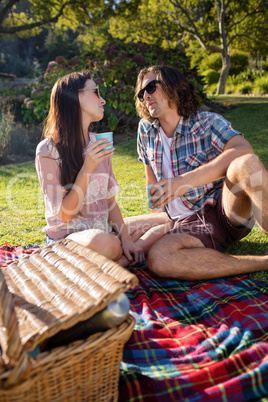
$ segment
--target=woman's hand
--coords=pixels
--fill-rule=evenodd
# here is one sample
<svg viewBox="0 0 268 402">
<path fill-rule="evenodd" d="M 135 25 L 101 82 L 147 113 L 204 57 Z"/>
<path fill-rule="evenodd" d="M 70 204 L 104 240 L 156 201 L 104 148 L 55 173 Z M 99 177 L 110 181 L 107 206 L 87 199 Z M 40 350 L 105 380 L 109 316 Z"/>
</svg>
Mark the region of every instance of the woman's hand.
<svg viewBox="0 0 268 402">
<path fill-rule="evenodd" d="M 143 250 L 134 243 L 130 235 L 124 235 L 126 236 L 121 236 L 121 240 L 123 252 L 126 258 L 130 261 L 131 265 L 141 262 L 145 260 L 145 258 Z"/>
<path fill-rule="evenodd" d="M 87 151 L 82 169 L 83 169 L 88 173 L 93 173 L 96 169 L 100 162 L 108 158 L 113 154 L 114 148 L 108 149 L 103 149 L 106 147 L 112 144 L 112 142 L 108 142 L 107 139 L 103 139 L 95 142 Z"/>
</svg>

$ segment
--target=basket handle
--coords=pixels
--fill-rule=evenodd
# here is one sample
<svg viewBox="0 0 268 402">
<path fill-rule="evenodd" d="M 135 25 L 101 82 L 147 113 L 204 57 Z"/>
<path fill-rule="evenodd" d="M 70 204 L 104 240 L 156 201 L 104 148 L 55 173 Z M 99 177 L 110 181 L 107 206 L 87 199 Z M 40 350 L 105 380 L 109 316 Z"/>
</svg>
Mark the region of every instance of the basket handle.
<svg viewBox="0 0 268 402">
<path fill-rule="evenodd" d="M 7 286 L 3 273 L 0 268 L 0 344 L 2 351 L 2 360 L 8 372 L 8 377 L 2 385 L 5 388 L 9 388 L 28 376 L 32 365 L 30 357 L 24 349 L 22 345 L 19 333 L 18 325 L 13 298 Z"/>
</svg>

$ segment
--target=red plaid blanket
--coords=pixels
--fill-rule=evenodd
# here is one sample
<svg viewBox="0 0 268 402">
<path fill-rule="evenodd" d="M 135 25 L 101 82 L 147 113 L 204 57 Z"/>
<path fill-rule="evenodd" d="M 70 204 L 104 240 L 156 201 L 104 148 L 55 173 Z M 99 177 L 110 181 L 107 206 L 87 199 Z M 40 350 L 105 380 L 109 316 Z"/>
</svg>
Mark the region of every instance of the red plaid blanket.
<svg viewBox="0 0 268 402">
<path fill-rule="evenodd" d="M 181 401 L 185 402 L 208 401 L 216 402 L 221 401 L 233 402 L 246 401 L 256 401 L 268 395 L 268 284 L 260 281 L 253 281 L 247 276 L 240 276 L 202 282 L 186 282 L 157 278 L 150 273 L 146 265 L 135 266 L 133 272 L 139 277 L 139 285 L 128 293 L 131 305 L 131 313 L 136 319 L 136 327 L 125 347 L 120 377 L 119 402 L 158 402 Z M 20 247 L 22 246 L 10 247 L 5 245 L 0 248 L 0 266 L 6 265 L 18 258 L 37 250 L 38 246 Z"/>
<path fill-rule="evenodd" d="M 26 247 L 18 246 L 11 246 L 6 243 L 7 244 L 4 244 L 0 245 L 0 267 L 2 267 L 6 266 L 24 255 L 30 254 L 34 251 L 38 249 L 40 246 L 34 245 L 24 246 Z"/>
<path fill-rule="evenodd" d="M 131 304 L 131 310 L 137 324 L 131 337 L 125 347 L 121 369 L 119 402 L 131 401 L 148 402 L 159 401 L 163 402 L 174 401 L 226 401 L 233 402 L 258 400 L 268 394 L 268 283 L 250 280 L 247 276 L 241 276 L 203 282 L 186 282 L 156 278 L 144 266 L 132 269 L 139 279 L 139 285 L 133 290 L 128 292 Z"/>
</svg>

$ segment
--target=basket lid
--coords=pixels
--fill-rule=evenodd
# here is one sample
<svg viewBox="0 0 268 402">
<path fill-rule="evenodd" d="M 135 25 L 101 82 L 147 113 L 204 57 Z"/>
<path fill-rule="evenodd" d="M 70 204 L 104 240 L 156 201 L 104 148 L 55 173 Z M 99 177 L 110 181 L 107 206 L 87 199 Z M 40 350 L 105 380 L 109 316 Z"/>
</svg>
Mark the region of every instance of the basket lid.
<svg viewBox="0 0 268 402">
<path fill-rule="evenodd" d="M 70 240 L 65 239 L 38 250 L 32 254 L 16 261 L 2 270 L 9 290 L 12 295 L 15 306 L 21 342 L 24 348 L 29 351 L 46 339 L 54 335 L 61 330 L 67 329 L 82 321 L 86 320 L 103 309 L 125 291 L 136 286 L 138 282 L 137 277 L 116 263 L 93 251 Z"/>
</svg>

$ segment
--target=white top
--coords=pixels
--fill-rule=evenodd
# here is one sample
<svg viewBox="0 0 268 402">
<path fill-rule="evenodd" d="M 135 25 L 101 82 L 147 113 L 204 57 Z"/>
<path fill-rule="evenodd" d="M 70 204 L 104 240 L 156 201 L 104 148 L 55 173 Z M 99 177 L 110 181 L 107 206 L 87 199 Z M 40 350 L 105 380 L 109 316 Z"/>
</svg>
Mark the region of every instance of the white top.
<svg viewBox="0 0 268 402">
<path fill-rule="evenodd" d="M 171 147 L 174 137 L 168 138 L 161 127 L 160 129 L 160 135 L 162 142 L 163 149 L 162 162 L 162 174 L 163 178 L 170 178 L 174 177 L 171 164 Z M 168 204 L 169 212 L 172 219 L 184 218 L 193 214 L 195 212 L 188 209 L 182 202 L 180 196 L 169 203 Z"/>
<path fill-rule="evenodd" d="M 48 223 L 42 231 L 53 239 L 59 239 L 73 232 L 89 229 L 97 228 L 106 231 L 111 231 L 108 221 L 109 212 L 107 199 L 114 197 L 120 191 L 120 187 L 113 174 L 111 158 L 106 159 L 100 163 L 91 177 L 88 186 L 83 203 L 78 213 L 70 222 L 66 223 L 62 222 L 57 216 L 59 210 L 60 210 L 63 199 L 68 191 L 60 184 L 60 160 L 58 152 L 53 142 L 49 139 L 45 139 L 38 144 L 36 152 L 36 168 L 42 190 L 44 195 L 46 211 L 45 216 Z M 90 133 L 90 141 L 83 153 L 85 157 L 87 149 L 96 141 L 94 134 Z"/>
</svg>

